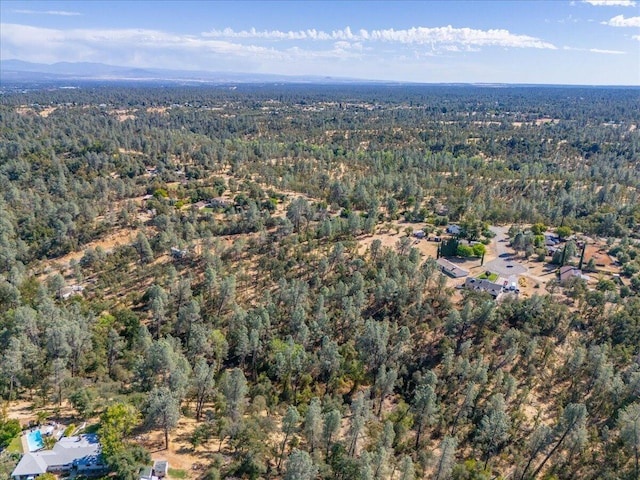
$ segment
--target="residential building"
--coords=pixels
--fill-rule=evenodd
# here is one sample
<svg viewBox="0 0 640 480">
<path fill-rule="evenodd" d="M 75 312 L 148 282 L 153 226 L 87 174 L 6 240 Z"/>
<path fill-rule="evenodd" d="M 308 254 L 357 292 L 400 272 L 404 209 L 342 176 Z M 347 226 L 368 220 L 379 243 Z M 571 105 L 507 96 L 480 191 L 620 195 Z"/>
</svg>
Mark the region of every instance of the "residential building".
<svg viewBox="0 0 640 480">
<path fill-rule="evenodd" d="M 459 225 L 451 224 L 453 225 L 449 225 L 446 229 L 446 233 L 450 234 L 451 235 L 459 235 L 461 232 L 461 227 L 457 226 Z"/>
<path fill-rule="evenodd" d="M 450 261 L 444 258 L 440 258 L 435 261 L 440 267 L 442 272 L 454 278 L 466 277 L 470 272 L 456 265 Z"/>
<path fill-rule="evenodd" d="M 72 471 L 84 475 L 99 475 L 104 473 L 109 469 L 102 461 L 101 446 L 95 433 L 70 437 L 63 437 L 54 445 L 54 449 L 25 453 L 11 475 L 14 480 L 28 480 L 48 472 L 57 473 L 67 473 Z"/>
<path fill-rule="evenodd" d="M 503 292 L 503 286 L 497 283 L 491 282 L 490 280 L 486 279 L 467 278 L 465 282 L 464 287 L 478 292 L 484 292 L 488 293 L 496 299 L 500 297 Z"/>
<path fill-rule="evenodd" d="M 582 270 L 581 270 L 574 266 L 566 265 L 560 268 L 560 274 L 559 272 L 560 279 L 560 283 L 564 283 L 572 278 L 580 278 L 588 282 L 589 277 L 583 274 Z"/>
</svg>

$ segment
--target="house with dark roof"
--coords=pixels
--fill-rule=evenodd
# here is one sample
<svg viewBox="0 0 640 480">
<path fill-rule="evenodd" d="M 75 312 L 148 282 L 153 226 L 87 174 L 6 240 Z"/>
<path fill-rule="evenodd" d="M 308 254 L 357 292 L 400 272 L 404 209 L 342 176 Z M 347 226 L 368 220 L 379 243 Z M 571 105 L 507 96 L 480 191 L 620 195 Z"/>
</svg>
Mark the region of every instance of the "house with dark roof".
<svg viewBox="0 0 640 480">
<path fill-rule="evenodd" d="M 169 468 L 169 464 L 167 460 L 155 460 L 153 466 L 153 471 L 155 475 L 159 478 L 163 478 L 167 476 Z"/>
<path fill-rule="evenodd" d="M 464 288 L 476 291 L 477 292 L 485 292 L 490 294 L 494 299 L 498 299 L 504 291 L 502 285 L 492 282 L 487 279 L 467 278 L 464 285 Z"/>
<path fill-rule="evenodd" d="M 25 453 L 10 476 L 15 480 L 28 480 L 48 472 L 57 473 L 67 473 L 73 471 L 86 476 L 91 475 L 101 475 L 108 471 L 108 467 L 102 462 L 101 446 L 95 433 L 77 436 L 61 438 L 51 450 L 43 450 Z"/>
</svg>

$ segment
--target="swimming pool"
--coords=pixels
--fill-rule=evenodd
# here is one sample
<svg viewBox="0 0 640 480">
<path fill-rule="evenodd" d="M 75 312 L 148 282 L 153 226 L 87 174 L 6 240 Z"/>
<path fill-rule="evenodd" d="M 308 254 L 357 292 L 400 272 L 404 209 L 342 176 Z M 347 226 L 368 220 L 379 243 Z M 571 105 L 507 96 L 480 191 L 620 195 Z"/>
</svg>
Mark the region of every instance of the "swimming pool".
<svg viewBox="0 0 640 480">
<path fill-rule="evenodd" d="M 27 441 L 30 452 L 36 451 L 44 448 L 44 445 L 41 432 L 38 430 L 27 434 Z"/>
</svg>

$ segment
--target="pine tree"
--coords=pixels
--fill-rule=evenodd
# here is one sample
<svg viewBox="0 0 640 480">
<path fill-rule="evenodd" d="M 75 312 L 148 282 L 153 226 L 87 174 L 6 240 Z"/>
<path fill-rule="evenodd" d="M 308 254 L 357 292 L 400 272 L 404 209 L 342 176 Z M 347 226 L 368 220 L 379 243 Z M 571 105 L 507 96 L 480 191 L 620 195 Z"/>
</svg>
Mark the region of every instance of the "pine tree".
<svg viewBox="0 0 640 480">
<path fill-rule="evenodd" d="M 286 470 L 283 479 L 286 480 L 314 480 L 318 472 L 318 467 L 314 465 L 312 460 L 308 453 L 297 449 L 294 449 L 288 458 L 285 466 Z"/>
<path fill-rule="evenodd" d="M 280 470 L 286 447 L 289 437 L 297 431 L 300 420 L 300 416 L 298 411 L 295 406 L 291 405 L 288 408 L 286 413 L 282 420 L 282 431 L 284 435 L 280 451 L 280 457 L 277 466 L 278 470 Z"/>
<path fill-rule="evenodd" d="M 319 444 L 322 438 L 322 413 L 320 400 L 316 397 L 311 400 L 307 410 L 304 422 L 304 434 L 310 449 L 310 453 L 314 453 L 315 449 Z"/>
</svg>

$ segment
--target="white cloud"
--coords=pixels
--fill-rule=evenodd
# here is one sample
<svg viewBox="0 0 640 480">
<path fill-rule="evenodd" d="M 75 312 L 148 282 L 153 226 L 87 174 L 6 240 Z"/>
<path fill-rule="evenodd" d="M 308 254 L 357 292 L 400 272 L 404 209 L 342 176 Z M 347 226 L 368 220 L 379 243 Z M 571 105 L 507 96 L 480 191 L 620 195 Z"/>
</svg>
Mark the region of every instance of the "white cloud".
<svg viewBox="0 0 640 480">
<path fill-rule="evenodd" d="M 481 30 L 468 28 L 455 28 L 450 25 L 445 27 L 415 27 L 408 29 L 382 29 L 369 31 L 362 29 L 353 33 L 349 27 L 329 32 L 315 30 L 283 31 L 274 30 L 268 31 L 258 31 L 254 28 L 248 30 L 236 31 L 228 28 L 223 30 L 213 30 L 202 34 L 207 37 L 234 39 L 262 39 L 276 41 L 288 40 L 345 41 L 368 42 L 385 42 L 409 45 L 459 45 L 471 47 L 488 46 L 523 48 L 556 49 L 553 44 L 531 36 L 514 34 L 504 29 Z"/>
<path fill-rule="evenodd" d="M 273 66 L 293 69 L 291 73 L 295 74 L 304 62 L 329 62 L 332 66 L 341 61 L 362 58 L 368 49 L 361 42 L 350 40 L 336 40 L 322 49 L 305 49 L 300 46 L 277 49 L 259 42 L 236 41 L 232 39 L 210 38 L 199 35 L 176 34 L 157 30 L 143 29 L 82 29 L 60 30 L 17 24 L 0 24 L 0 58 L 16 58 L 37 63 L 74 62 L 85 61 L 127 66 L 203 70 L 223 70 L 269 72 L 274 70 Z M 350 35 L 347 29 L 338 33 L 334 31 L 336 38 L 346 38 Z M 320 32 L 311 35 L 324 35 Z"/>
<path fill-rule="evenodd" d="M 81 16 L 82 14 L 78 12 L 71 11 L 67 11 L 51 10 L 43 11 L 20 9 L 22 10 L 12 10 L 12 13 L 32 15 L 43 15 L 66 16 Z"/>
<path fill-rule="evenodd" d="M 640 35 L 634 35 L 633 34 L 632 39 L 640 41 Z"/>
<path fill-rule="evenodd" d="M 635 7 L 637 3 L 633 0 L 584 0 L 584 3 L 590 4 L 594 6 L 609 6 L 630 7 Z"/>
<path fill-rule="evenodd" d="M 284 54 L 274 49 L 255 45 L 247 45 L 222 40 L 208 39 L 190 35 L 179 35 L 156 30 L 138 29 L 81 29 L 59 30 L 16 24 L 0 24 L 0 57 L 5 58 L 17 58 L 35 62 L 78 61 L 89 61 L 151 67 L 177 59 L 180 63 L 176 64 L 176 68 L 198 68 L 203 59 L 215 65 L 215 58 L 227 57 L 238 59 L 262 59 L 267 60 L 282 59 Z"/>
<path fill-rule="evenodd" d="M 567 46 L 564 46 L 562 50 L 569 51 L 588 52 L 601 54 L 620 55 L 624 55 L 628 53 L 624 51 L 606 49 L 592 48 L 588 49 L 584 48 L 579 48 Z"/>
<path fill-rule="evenodd" d="M 640 16 L 635 17 L 631 17 L 625 18 L 624 15 L 618 15 L 607 21 L 601 23 L 607 25 L 614 27 L 640 27 Z"/>
<path fill-rule="evenodd" d="M 588 50 L 593 53 L 605 54 L 620 55 L 626 54 L 627 53 L 623 51 L 613 50 L 601 49 L 593 48 Z"/>
</svg>

